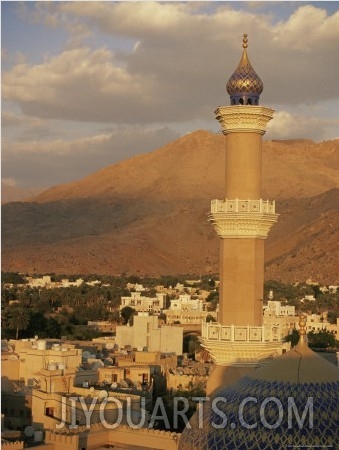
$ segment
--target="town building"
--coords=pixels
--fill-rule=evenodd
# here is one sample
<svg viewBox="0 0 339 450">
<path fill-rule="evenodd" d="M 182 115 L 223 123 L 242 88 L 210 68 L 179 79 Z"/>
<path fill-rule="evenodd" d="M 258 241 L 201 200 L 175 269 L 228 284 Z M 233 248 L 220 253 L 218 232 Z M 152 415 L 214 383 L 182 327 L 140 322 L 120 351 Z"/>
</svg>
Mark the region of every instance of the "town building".
<svg viewBox="0 0 339 450">
<path fill-rule="evenodd" d="M 207 316 L 216 317 L 216 312 L 208 312 L 206 302 L 198 298 L 193 298 L 188 294 L 182 294 L 177 298 L 170 300 L 170 308 L 163 311 L 166 317 L 166 324 L 201 324 L 206 321 Z"/>
<path fill-rule="evenodd" d="M 132 307 L 135 311 L 140 312 L 146 312 L 151 314 L 155 314 L 159 315 L 166 306 L 166 294 L 162 293 L 156 293 L 156 297 L 149 297 L 141 295 L 141 292 L 137 291 L 135 292 L 131 292 L 131 296 L 125 296 L 121 297 L 121 304 L 119 309 L 121 310 L 126 307 Z"/>
<path fill-rule="evenodd" d="M 140 351 L 160 352 L 165 353 L 174 353 L 177 355 L 182 355 L 183 335 L 183 330 L 179 327 L 167 325 L 159 326 L 158 317 L 156 316 L 150 316 L 147 314 L 133 316 L 133 326 L 126 325 L 118 326 L 116 328 L 116 337 L 115 342 L 120 348 L 124 348 L 126 346 L 130 346 Z"/>
</svg>

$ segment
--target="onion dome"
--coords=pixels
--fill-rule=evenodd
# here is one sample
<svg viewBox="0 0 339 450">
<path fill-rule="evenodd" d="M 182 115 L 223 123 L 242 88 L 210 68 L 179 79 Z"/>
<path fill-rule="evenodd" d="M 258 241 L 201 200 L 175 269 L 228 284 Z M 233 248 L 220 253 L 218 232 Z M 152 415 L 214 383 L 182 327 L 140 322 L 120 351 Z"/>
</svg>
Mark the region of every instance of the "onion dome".
<svg viewBox="0 0 339 450">
<path fill-rule="evenodd" d="M 237 68 L 228 81 L 226 87 L 227 92 L 230 95 L 231 105 L 245 104 L 252 105 L 259 105 L 259 97 L 263 89 L 263 83 L 253 68 L 248 58 L 247 51 L 248 43 L 247 34 L 243 34 L 243 52 L 242 57 Z"/>
<path fill-rule="evenodd" d="M 179 445 L 179 450 L 272 450 L 279 450 L 291 448 L 318 448 L 339 449 L 339 412 L 338 408 L 339 384 L 339 372 L 336 366 L 309 349 L 301 332 L 301 339 L 296 347 L 228 387 L 222 388 L 215 394 L 212 401 L 205 402 L 203 408 L 195 414 L 182 433 Z"/>
</svg>

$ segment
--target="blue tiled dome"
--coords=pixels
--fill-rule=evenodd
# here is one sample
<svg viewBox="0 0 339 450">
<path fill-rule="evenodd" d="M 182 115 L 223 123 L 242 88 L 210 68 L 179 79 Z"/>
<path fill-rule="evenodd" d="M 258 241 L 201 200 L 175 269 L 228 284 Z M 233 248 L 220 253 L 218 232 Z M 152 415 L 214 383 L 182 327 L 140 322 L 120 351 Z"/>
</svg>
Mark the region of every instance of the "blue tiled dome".
<svg viewBox="0 0 339 450">
<path fill-rule="evenodd" d="M 192 428 L 186 427 L 181 436 L 179 450 L 272 450 L 300 448 L 318 448 L 339 449 L 339 371 L 335 366 L 310 350 L 304 342 L 300 342 L 297 347 L 229 387 L 221 388 L 215 395 L 217 409 L 209 402 L 204 404 L 203 419 L 199 430 L 199 418 L 197 412 L 192 418 L 190 424 Z"/>
</svg>

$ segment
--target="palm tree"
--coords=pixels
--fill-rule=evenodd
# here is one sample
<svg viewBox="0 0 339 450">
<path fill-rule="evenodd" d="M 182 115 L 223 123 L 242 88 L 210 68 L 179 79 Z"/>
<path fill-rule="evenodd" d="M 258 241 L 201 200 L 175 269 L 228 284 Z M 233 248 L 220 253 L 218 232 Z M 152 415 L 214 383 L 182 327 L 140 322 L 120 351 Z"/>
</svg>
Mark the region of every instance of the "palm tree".
<svg viewBox="0 0 339 450">
<path fill-rule="evenodd" d="M 14 329 L 16 329 L 16 340 L 18 340 L 19 332 L 19 330 L 24 330 L 28 328 L 30 321 L 30 317 L 27 309 L 21 306 L 15 306 L 9 310 L 9 328 Z"/>
</svg>

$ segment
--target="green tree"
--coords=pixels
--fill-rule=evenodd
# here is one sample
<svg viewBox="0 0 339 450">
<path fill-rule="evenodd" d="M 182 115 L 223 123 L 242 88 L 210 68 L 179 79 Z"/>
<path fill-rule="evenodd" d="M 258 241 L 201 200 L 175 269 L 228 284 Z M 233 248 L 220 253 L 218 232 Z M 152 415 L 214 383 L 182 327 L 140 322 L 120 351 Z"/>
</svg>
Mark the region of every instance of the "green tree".
<svg viewBox="0 0 339 450">
<path fill-rule="evenodd" d="M 329 323 L 334 324 L 336 323 L 337 319 L 339 316 L 339 307 L 337 310 L 333 311 L 329 311 L 327 315 L 327 319 Z"/>
<path fill-rule="evenodd" d="M 206 317 L 206 322 L 216 322 L 216 319 L 210 314 L 209 313 Z"/>
<path fill-rule="evenodd" d="M 194 358 L 195 354 L 196 351 L 200 349 L 200 345 L 199 338 L 195 335 L 187 334 L 189 335 L 184 336 L 183 341 L 183 351 L 184 353 L 188 353 L 190 356 Z"/>
<path fill-rule="evenodd" d="M 20 274 L 16 272 L 1 272 L 1 282 L 4 283 L 19 284 L 23 284 L 27 283 L 27 282 L 24 277 Z"/>
<path fill-rule="evenodd" d="M 18 339 L 20 330 L 24 330 L 28 328 L 30 321 L 30 317 L 29 313 L 27 309 L 21 306 L 14 306 L 9 308 L 9 320 L 8 322 L 9 328 L 17 330 L 16 331 L 16 340 Z"/>
<path fill-rule="evenodd" d="M 290 334 L 287 335 L 284 340 L 291 343 L 291 347 L 292 347 L 296 346 L 299 340 L 300 335 L 298 330 L 294 329 L 293 329 Z"/>
<path fill-rule="evenodd" d="M 325 329 L 323 329 L 316 333 L 312 331 L 307 334 L 309 346 L 313 348 L 317 348 L 321 349 L 328 348 L 335 348 L 336 345 L 335 334 Z"/>
<path fill-rule="evenodd" d="M 207 302 L 209 303 L 208 308 L 208 310 L 212 311 L 216 311 L 217 306 L 219 302 L 219 291 L 217 290 L 213 290 L 215 291 L 211 291 L 209 295 L 207 296 L 206 301 Z"/>
<path fill-rule="evenodd" d="M 133 316 L 136 310 L 128 306 L 127 306 L 123 308 L 122 309 L 120 313 L 121 317 L 123 318 L 124 324 L 126 324 L 131 321 L 133 320 Z"/>
</svg>

